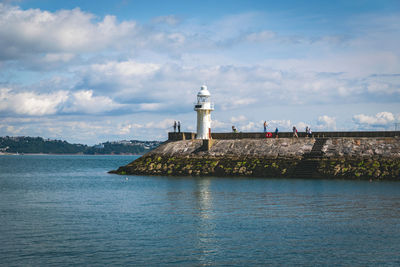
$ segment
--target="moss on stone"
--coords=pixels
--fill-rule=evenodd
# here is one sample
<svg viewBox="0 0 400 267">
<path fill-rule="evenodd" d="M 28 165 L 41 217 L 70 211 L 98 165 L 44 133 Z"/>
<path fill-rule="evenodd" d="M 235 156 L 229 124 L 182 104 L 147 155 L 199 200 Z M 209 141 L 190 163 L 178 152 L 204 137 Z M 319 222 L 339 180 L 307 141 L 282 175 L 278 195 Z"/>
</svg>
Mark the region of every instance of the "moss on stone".
<svg viewBox="0 0 400 267">
<path fill-rule="evenodd" d="M 205 175 L 228 176 L 236 175 L 243 176 L 278 177 L 293 177 L 295 170 L 299 165 L 301 159 L 297 158 L 279 158 L 247 157 L 224 157 L 220 156 L 182 157 L 177 156 L 171 157 L 160 155 L 144 156 L 120 168 L 114 172 L 122 175 L 130 174 L 173 175 Z M 362 158 L 346 158 L 320 158 L 315 170 L 315 177 L 338 177 L 360 179 L 393 179 L 400 180 L 400 158 L 376 158 L 372 159 Z"/>
<path fill-rule="evenodd" d="M 380 166 L 380 163 L 378 161 L 374 161 L 372 165 L 372 167 L 377 168 L 381 167 Z"/>
</svg>

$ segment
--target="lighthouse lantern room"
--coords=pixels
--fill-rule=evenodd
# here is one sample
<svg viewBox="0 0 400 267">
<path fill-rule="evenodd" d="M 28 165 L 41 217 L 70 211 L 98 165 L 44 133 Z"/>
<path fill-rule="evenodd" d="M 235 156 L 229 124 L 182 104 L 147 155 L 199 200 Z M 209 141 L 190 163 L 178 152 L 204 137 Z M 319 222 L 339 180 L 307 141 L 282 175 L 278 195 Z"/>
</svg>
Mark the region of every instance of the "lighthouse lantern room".
<svg viewBox="0 0 400 267">
<path fill-rule="evenodd" d="M 197 139 L 209 139 L 209 135 L 211 131 L 211 113 L 214 109 L 214 105 L 210 101 L 210 93 L 207 88 L 207 86 L 203 85 L 197 95 L 197 102 L 195 105 L 194 109 L 197 113 Z"/>
</svg>

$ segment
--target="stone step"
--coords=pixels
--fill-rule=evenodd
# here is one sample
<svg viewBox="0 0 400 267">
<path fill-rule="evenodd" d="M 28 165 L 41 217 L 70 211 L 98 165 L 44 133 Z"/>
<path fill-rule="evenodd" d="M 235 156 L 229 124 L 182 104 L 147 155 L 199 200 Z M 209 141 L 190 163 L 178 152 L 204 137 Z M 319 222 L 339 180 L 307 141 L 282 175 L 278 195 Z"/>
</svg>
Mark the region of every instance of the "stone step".
<svg viewBox="0 0 400 267">
<path fill-rule="evenodd" d="M 317 160 L 312 160 L 305 158 L 307 159 L 303 159 L 297 166 L 294 172 L 294 176 L 300 178 L 312 178 L 314 172 L 316 172 L 317 168 L 319 165 L 319 161 Z"/>
<path fill-rule="evenodd" d="M 304 156 L 309 158 L 312 157 L 317 157 L 322 156 L 322 151 L 321 151 L 327 140 L 327 138 L 317 138 L 312 148 L 311 152 L 304 155 Z"/>
<path fill-rule="evenodd" d="M 312 178 L 313 174 L 317 171 L 317 167 L 319 166 L 319 159 L 322 158 L 323 154 L 322 149 L 325 144 L 327 140 L 326 138 L 317 138 L 310 152 L 303 155 L 303 158 L 300 163 L 299 163 L 295 169 L 294 174 L 295 177 L 304 178 Z"/>
</svg>

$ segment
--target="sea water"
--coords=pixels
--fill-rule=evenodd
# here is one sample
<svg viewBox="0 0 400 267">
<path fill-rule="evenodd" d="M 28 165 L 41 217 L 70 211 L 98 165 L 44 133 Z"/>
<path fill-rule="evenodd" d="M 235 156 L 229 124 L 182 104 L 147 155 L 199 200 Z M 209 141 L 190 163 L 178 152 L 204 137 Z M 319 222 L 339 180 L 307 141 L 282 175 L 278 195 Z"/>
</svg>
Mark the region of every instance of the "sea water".
<svg viewBox="0 0 400 267">
<path fill-rule="evenodd" d="M 161 266 L 238 265 L 242 266 L 259 265 L 289 265 L 396 266 L 400 265 L 400 182 L 379 182 L 332 180 L 253 178 L 129 176 L 112 175 L 106 172 L 133 161 L 136 156 L 66 156 L 20 155 L 16 156 L 0 156 L 0 265 L 5 266 L 92 266 L 110 265 Z"/>
</svg>

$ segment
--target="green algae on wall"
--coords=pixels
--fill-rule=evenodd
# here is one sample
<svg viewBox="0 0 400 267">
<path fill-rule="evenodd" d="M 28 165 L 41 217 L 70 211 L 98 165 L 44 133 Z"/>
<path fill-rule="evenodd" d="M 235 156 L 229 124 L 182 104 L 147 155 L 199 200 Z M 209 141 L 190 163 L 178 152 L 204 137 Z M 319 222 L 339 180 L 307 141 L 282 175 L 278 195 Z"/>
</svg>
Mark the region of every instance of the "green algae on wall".
<svg viewBox="0 0 400 267">
<path fill-rule="evenodd" d="M 127 165 L 119 168 L 115 173 L 121 174 L 123 172 L 127 174 L 158 175 L 186 175 L 197 176 L 201 175 L 228 176 L 262 176 L 280 177 L 292 172 L 300 160 L 286 159 L 274 159 L 250 157 L 241 158 L 237 157 L 164 157 L 156 155 L 151 155 L 142 157 Z"/>
<path fill-rule="evenodd" d="M 196 176 L 202 175 L 215 176 L 280 177 L 360 179 L 373 179 L 400 180 L 400 139 L 396 137 L 377 138 L 330 138 L 326 139 L 304 138 L 252 139 L 222 140 L 214 140 L 213 146 L 206 150 L 202 149 L 202 140 L 185 140 L 165 143 L 156 149 L 131 163 L 112 172 L 122 174 Z"/>
<path fill-rule="evenodd" d="M 389 159 L 391 158 L 363 158 L 357 159 L 341 158 L 339 159 L 322 159 L 319 166 L 318 171 L 322 176 L 335 177 L 339 178 L 380 179 L 400 180 L 400 158 Z"/>
<path fill-rule="evenodd" d="M 124 174 L 153 175 L 182 176 L 237 176 L 260 177 L 298 177 L 297 168 L 302 161 L 302 158 L 274 158 L 276 159 L 257 157 L 213 157 L 209 156 L 205 157 L 171 157 L 155 155 L 150 155 L 142 157 L 127 165 L 120 168 L 113 173 Z M 315 171 L 311 173 L 309 178 L 332 178 L 355 179 L 381 179 L 400 180 L 400 159 L 389 159 L 385 158 L 367 159 L 355 159 L 338 158 L 334 159 L 320 159 L 316 161 L 317 165 Z"/>
</svg>

